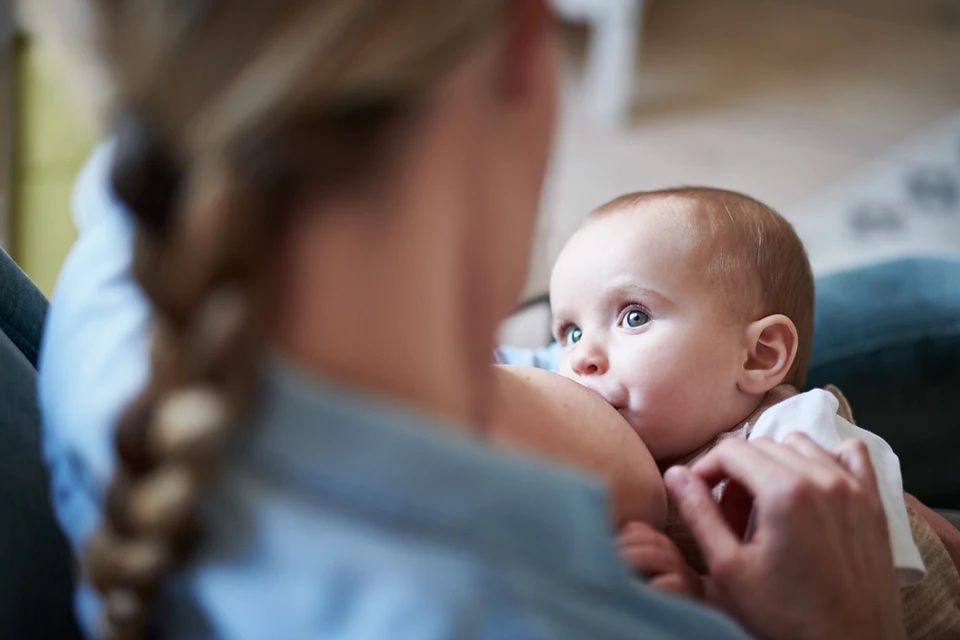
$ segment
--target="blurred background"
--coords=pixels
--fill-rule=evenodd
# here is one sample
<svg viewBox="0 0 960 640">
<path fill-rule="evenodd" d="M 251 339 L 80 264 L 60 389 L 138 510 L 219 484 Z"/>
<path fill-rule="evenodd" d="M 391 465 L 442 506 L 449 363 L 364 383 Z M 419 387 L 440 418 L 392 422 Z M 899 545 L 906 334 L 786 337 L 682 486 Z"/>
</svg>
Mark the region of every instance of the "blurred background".
<svg viewBox="0 0 960 640">
<path fill-rule="evenodd" d="M 562 34 L 566 59 L 565 105 L 528 284 L 527 300 L 546 292 L 553 257 L 590 209 L 625 192 L 686 184 L 701 184 L 743 191 L 771 205 L 792 221 L 803 239 L 818 274 L 910 253 L 960 253 L 960 0 L 554 0 L 568 20 Z M 505 326 L 503 341 L 526 345 L 543 344 L 547 338 L 548 308 L 535 304 Z"/>
<path fill-rule="evenodd" d="M 546 292 L 550 266 L 561 245 L 590 209 L 623 192 L 687 184 L 702 184 L 744 191 L 778 209 L 797 226 L 818 274 L 908 253 L 960 252 L 960 0 L 552 0 L 563 20 L 564 84 L 563 111 L 524 298 L 535 300 Z M 44 70 L 28 34 L 19 29 L 11 0 L 1 0 L 0 13 L 0 153 L 0 242 L 48 295 L 75 233 L 69 207 L 73 180 L 96 139 L 77 114 L 65 88 Z M 533 346 L 547 341 L 547 306 L 535 304 L 505 325 L 504 341 Z"/>
</svg>

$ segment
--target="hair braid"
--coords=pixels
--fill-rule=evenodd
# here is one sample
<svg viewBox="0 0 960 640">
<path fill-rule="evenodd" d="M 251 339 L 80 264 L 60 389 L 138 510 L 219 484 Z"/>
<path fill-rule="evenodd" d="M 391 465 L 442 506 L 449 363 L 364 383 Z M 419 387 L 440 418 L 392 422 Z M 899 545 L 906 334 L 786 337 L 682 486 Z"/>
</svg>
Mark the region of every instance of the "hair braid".
<svg viewBox="0 0 960 640">
<path fill-rule="evenodd" d="M 225 237 L 210 235 L 183 243 L 187 217 L 176 210 L 186 201 L 182 193 L 156 191 L 158 183 L 177 190 L 181 182 L 154 136 L 146 134 L 146 125 L 128 121 L 119 129 L 113 176 L 114 188 L 137 219 L 134 274 L 152 303 L 155 318 L 150 380 L 120 419 L 115 433 L 116 471 L 106 494 L 105 519 L 84 553 L 85 566 L 91 581 L 104 596 L 104 636 L 117 639 L 142 637 L 148 622 L 147 615 L 164 573 L 188 555 L 197 530 L 197 512 L 202 493 L 213 477 L 218 450 L 249 401 L 254 384 L 258 344 L 254 295 L 256 275 L 250 269 L 269 241 L 266 225 L 254 222 L 266 208 L 252 206 L 250 182 L 244 190 L 245 210 L 238 210 L 239 192 L 231 188 L 229 198 L 214 198 L 206 207 L 228 207 L 240 222 Z M 184 286 L 180 275 L 188 269 L 193 286 Z M 220 216 L 225 210 L 203 214 Z M 166 211 L 155 205 L 165 201 Z M 146 192 L 140 185 L 152 185 Z"/>
<path fill-rule="evenodd" d="M 85 551 L 84 564 L 90 580 L 104 596 L 104 636 L 119 639 L 142 638 L 148 623 L 148 614 L 165 572 L 187 558 L 198 530 L 197 513 L 203 493 L 214 477 L 219 448 L 239 421 L 254 394 L 260 345 L 259 279 L 274 238 L 283 232 L 290 202 L 308 175 L 329 177 L 344 169 L 304 159 L 304 132 L 311 132 L 311 145 L 326 140 L 354 148 L 376 147 L 399 112 L 385 107 L 349 114 L 347 124 L 339 113 L 311 124 L 294 120 L 285 132 L 278 125 L 250 140 L 238 140 L 232 157 L 246 159 L 217 174 L 231 180 L 205 175 L 196 189 L 176 168 L 155 132 L 146 133 L 145 120 L 133 125 L 128 117 L 118 130 L 113 185 L 136 220 L 133 274 L 151 302 L 154 320 L 149 381 L 120 418 L 114 436 L 117 467 L 106 493 L 104 520 Z M 157 182 L 178 190 L 172 194 L 156 191 Z M 155 206 L 157 200 L 169 203 L 166 212 Z M 359 156 L 349 167 L 356 173 L 360 164 Z M 336 183 L 343 184 L 350 176 L 337 176 Z M 159 173 L 158 181 L 150 181 L 151 171 Z"/>
</svg>

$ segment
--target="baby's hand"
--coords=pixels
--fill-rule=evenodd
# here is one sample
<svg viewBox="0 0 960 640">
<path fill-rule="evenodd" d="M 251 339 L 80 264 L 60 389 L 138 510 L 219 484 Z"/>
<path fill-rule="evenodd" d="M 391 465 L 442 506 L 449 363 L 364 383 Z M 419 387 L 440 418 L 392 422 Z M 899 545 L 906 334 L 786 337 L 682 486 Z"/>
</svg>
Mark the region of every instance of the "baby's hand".
<svg viewBox="0 0 960 640">
<path fill-rule="evenodd" d="M 617 541 L 621 555 L 628 564 L 646 575 L 650 586 L 664 591 L 699 599 L 704 597 L 704 586 L 700 577 L 685 561 L 677 546 L 665 535 L 644 522 L 634 521 L 626 524 L 620 531 Z"/>
</svg>

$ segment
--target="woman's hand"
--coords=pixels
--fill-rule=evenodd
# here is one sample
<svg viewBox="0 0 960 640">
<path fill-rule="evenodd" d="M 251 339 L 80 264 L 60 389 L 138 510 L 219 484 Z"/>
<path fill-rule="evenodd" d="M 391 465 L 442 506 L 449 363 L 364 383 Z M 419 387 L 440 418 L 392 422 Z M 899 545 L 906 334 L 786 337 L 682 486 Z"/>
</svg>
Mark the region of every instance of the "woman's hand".
<svg viewBox="0 0 960 640">
<path fill-rule="evenodd" d="M 645 574 L 648 585 L 661 590 L 701 600 L 704 593 L 703 583 L 698 575 L 686 562 L 680 551 L 671 539 L 645 522 L 629 522 L 622 528 L 617 538 L 618 545 L 621 556 L 627 564 Z"/>
<path fill-rule="evenodd" d="M 750 442 L 728 439 L 688 469 L 675 466 L 664 475 L 667 487 L 701 548 L 711 574 L 708 598 L 760 637 L 783 639 L 881 639 L 904 638 L 897 580 L 894 571 L 886 524 L 870 460 L 864 443 L 850 439 L 828 453 L 803 434 L 791 434 L 782 445 L 763 439 Z M 742 497 L 752 500 L 752 532 L 746 541 L 732 530 L 725 513 L 744 513 Z M 728 478 L 736 504 L 717 505 L 709 488 Z"/>
</svg>

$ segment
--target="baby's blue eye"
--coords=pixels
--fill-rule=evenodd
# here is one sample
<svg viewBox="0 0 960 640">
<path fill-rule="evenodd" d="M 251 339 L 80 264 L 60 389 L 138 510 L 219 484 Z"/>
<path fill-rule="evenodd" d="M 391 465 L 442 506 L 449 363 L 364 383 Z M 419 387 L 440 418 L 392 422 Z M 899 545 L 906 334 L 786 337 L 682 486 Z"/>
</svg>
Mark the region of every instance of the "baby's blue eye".
<svg viewBox="0 0 960 640">
<path fill-rule="evenodd" d="M 638 309 L 629 309 L 624 315 L 621 321 L 621 325 L 630 328 L 637 328 L 649 322 L 650 318 L 646 313 Z"/>
<path fill-rule="evenodd" d="M 566 330 L 565 335 L 565 344 L 573 344 L 577 342 L 581 339 L 582 335 L 582 331 L 579 327 L 571 326 Z"/>
</svg>

